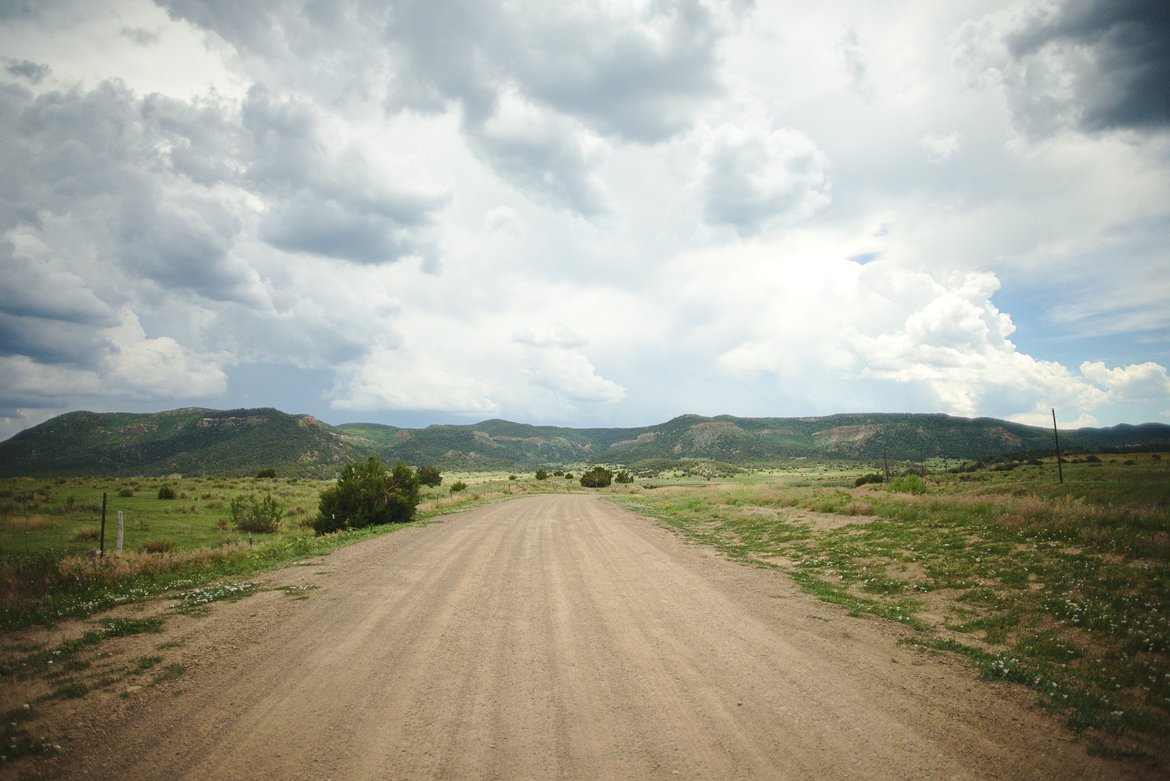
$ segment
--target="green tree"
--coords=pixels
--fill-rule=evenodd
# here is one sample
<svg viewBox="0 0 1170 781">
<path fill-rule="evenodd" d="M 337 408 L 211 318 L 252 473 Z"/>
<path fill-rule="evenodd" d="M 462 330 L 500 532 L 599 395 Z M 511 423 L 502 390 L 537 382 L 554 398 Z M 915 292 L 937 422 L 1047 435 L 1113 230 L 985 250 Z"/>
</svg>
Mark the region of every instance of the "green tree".
<svg viewBox="0 0 1170 781">
<path fill-rule="evenodd" d="M 548 472 L 543 469 L 538 469 L 535 473 L 535 479 L 539 481 L 547 480 L 549 476 Z"/>
<path fill-rule="evenodd" d="M 634 482 L 634 478 L 630 472 L 625 470 L 621 470 L 614 477 L 614 482 L 621 484 L 629 484 Z"/>
<path fill-rule="evenodd" d="M 420 485 L 436 487 L 442 484 L 442 477 L 440 471 L 437 467 L 428 465 L 423 465 L 418 467 L 417 472 L 418 481 Z"/>
<path fill-rule="evenodd" d="M 601 466 L 596 466 L 582 474 L 580 480 L 580 484 L 584 487 L 595 487 L 599 488 L 609 486 L 613 478 L 613 472 Z"/>
<path fill-rule="evenodd" d="M 367 461 L 347 464 L 335 484 L 322 492 L 319 504 L 319 513 L 313 526 L 318 535 L 348 528 L 361 528 L 372 525 L 408 522 L 412 520 L 419 500 L 419 480 L 417 474 L 403 462 L 397 462 L 390 471 L 375 457 L 370 457 Z"/>
</svg>

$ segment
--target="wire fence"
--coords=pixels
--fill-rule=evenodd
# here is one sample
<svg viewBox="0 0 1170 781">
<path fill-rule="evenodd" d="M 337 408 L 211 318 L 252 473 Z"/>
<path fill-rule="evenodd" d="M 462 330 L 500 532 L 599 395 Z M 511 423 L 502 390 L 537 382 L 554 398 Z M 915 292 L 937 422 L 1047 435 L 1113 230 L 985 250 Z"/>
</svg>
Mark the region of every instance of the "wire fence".
<svg viewBox="0 0 1170 781">
<path fill-rule="evenodd" d="M 193 539 L 207 536 L 209 523 L 206 518 L 200 519 L 167 514 L 155 514 L 135 509 L 119 509 L 107 507 L 104 535 L 100 513 L 92 517 L 31 511 L 7 516 L 0 520 L 0 555 L 24 555 L 50 549 L 80 552 L 102 548 L 106 551 L 118 551 L 120 538 L 122 549 L 144 550 L 152 547 L 167 548 L 163 541 L 170 540 L 172 548 L 175 540 Z M 227 536 L 232 533 L 224 530 L 220 535 Z"/>
</svg>

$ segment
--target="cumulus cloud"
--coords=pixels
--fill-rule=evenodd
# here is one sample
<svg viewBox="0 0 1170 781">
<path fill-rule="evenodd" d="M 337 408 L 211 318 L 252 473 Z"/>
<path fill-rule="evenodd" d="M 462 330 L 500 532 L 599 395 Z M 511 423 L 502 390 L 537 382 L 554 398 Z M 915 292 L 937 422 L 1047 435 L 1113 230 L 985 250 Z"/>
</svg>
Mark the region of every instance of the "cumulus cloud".
<svg viewBox="0 0 1170 781">
<path fill-rule="evenodd" d="M 190 102 L 158 95 L 139 98 L 124 84 L 107 80 L 90 89 L 52 90 L 37 94 L 13 84 L 0 84 L 0 130 L 7 139 L 0 156 L 5 172 L 0 209 L 1 255 L 0 351 L 12 370 L 8 391 L 24 398 L 35 381 L 44 383 L 36 398 L 50 399 L 55 394 L 155 394 L 162 398 L 196 398 L 224 391 L 223 358 L 204 342 L 231 323 L 248 327 L 226 340 L 238 344 L 245 333 L 268 344 L 237 352 L 289 360 L 293 332 L 279 310 L 300 306 L 279 293 L 271 279 L 274 253 L 257 252 L 257 240 L 286 253 L 303 253 L 374 265 L 414 256 L 433 263 L 440 256 L 432 224 L 447 200 L 420 176 L 411 177 L 357 142 L 338 146 L 324 137 L 319 116 L 312 109 L 257 88 L 240 104 L 215 95 Z M 346 343 L 345 329 L 325 324 L 337 314 L 312 319 L 331 342 Z M 301 341 L 325 356 L 339 351 L 316 337 Z"/>
<path fill-rule="evenodd" d="M 1083 362 L 1080 367 L 1081 373 L 1086 379 L 1105 390 L 1111 400 L 1130 402 L 1163 402 L 1170 397 L 1170 379 L 1166 367 L 1151 362 L 1108 369 L 1103 361 Z"/>
<path fill-rule="evenodd" d="M 20 354 L 0 355 L 0 394 L 22 406 L 36 407 L 62 397 L 100 399 L 183 399 L 212 397 L 223 393 L 226 388 L 226 376 L 220 365 L 185 348 L 169 337 L 148 337 L 133 312 L 123 310 L 116 325 L 102 330 L 99 335 L 100 349 L 71 361 L 51 362 Z"/>
<path fill-rule="evenodd" d="M 865 97 L 871 97 L 873 91 L 869 79 L 866 53 L 861 45 L 857 30 L 849 29 L 841 43 L 841 51 L 843 63 L 847 72 L 851 86 L 857 93 Z"/>
<path fill-rule="evenodd" d="M 810 217 L 830 201 L 829 161 L 826 156 L 806 134 L 790 128 L 777 129 L 723 124 L 712 131 L 700 154 L 699 183 L 705 220 L 713 225 L 730 224 L 742 235 L 756 234 L 771 225 L 795 223 Z"/>
<path fill-rule="evenodd" d="M 598 402 L 611 403 L 619 401 L 625 396 L 625 389 L 617 383 L 600 376 L 589 358 L 580 352 L 562 347 L 553 346 L 540 349 L 531 361 L 527 371 L 533 382 L 558 397 L 574 402 Z"/>
<path fill-rule="evenodd" d="M 639 142 L 661 141 L 689 127 L 707 100 L 722 91 L 717 76 L 717 51 L 726 28 L 718 9 L 693 0 L 679 2 L 602 5 L 593 3 L 543 4 L 539 13 L 528 9 L 511 20 L 516 66 L 512 74 L 533 97 L 562 112 L 577 117 L 601 133 Z"/>
<path fill-rule="evenodd" d="M 1170 10 L 1161 0 L 1065 0 L 1024 9 L 1012 8 L 966 24 L 961 33 L 963 60 L 972 72 L 991 77 L 1002 85 L 1017 123 L 1032 135 L 1045 135 L 1069 128 L 1091 133 L 1120 129 L 1163 132 L 1170 128 Z"/>
<path fill-rule="evenodd" d="M 523 222 L 515 210 L 506 206 L 498 206 L 491 209 L 484 215 L 483 228 L 488 234 L 502 234 L 516 236 L 522 235 L 524 231 Z"/>
<path fill-rule="evenodd" d="M 402 3 L 393 12 L 388 31 L 408 86 L 400 98 L 411 105 L 433 107 L 444 100 L 458 100 L 473 119 L 491 112 L 501 86 L 521 92 L 525 98 L 582 122 L 597 132 L 639 142 L 661 141 L 691 126 L 710 96 L 720 91 L 716 57 L 720 40 L 744 9 L 690 0 L 620 4 L 530 2 L 489 6 L 464 0 L 446 0 L 440 3 Z"/>
<path fill-rule="evenodd" d="M 932 134 L 924 136 L 920 141 L 920 145 L 926 153 L 928 159 L 931 163 L 938 164 L 945 162 L 954 157 L 960 152 L 962 145 L 962 137 L 957 131 L 944 134 Z"/>
<path fill-rule="evenodd" d="M 816 397 L 831 409 L 852 409 L 859 399 L 879 400 L 966 416 L 986 415 L 1032 419 L 1037 411 L 1058 407 L 1072 419 L 1095 421 L 1092 414 L 1124 399 L 1123 390 L 1148 401 L 1170 398 L 1165 386 L 1165 369 L 1154 363 L 1110 370 L 1088 363 L 1077 372 L 1057 362 L 1039 359 L 1020 351 L 1011 339 L 1016 327 L 1010 316 L 995 305 L 993 298 L 1002 283 L 993 273 L 977 272 L 938 276 L 902 268 L 882 259 L 860 266 L 832 253 L 812 237 L 768 249 L 767 245 L 751 246 L 716 263 L 704 253 L 690 257 L 676 270 L 691 277 L 686 287 L 675 292 L 690 321 L 702 324 L 704 336 L 718 352 L 716 365 L 730 377 L 747 383 L 772 383 L 779 397 Z M 805 256 L 797 277 L 775 273 L 777 257 Z"/>
<path fill-rule="evenodd" d="M 513 92 L 501 97 L 494 111 L 480 122 L 469 123 L 466 128 L 470 140 L 482 159 L 504 178 L 535 199 L 557 205 L 584 216 L 595 216 L 605 211 L 607 198 L 604 186 L 595 170 L 604 157 L 604 144 L 575 121 L 532 105 Z"/>
<path fill-rule="evenodd" d="M 723 88 L 720 82 L 718 52 L 723 39 L 750 8 L 748 4 L 681 0 L 619 4 L 529 2 L 497 5 L 461 0 L 383 4 L 363 1 L 342 10 L 329 4 L 235 7 L 178 0 L 164 0 L 170 14 L 215 33 L 243 54 L 258 79 L 304 91 L 326 104 L 345 99 L 337 94 L 381 97 L 393 113 L 404 109 L 439 112 L 458 105 L 470 146 L 491 169 L 532 198 L 590 217 L 605 210 L 604 190 L 595 172 L 604 141 L 655 143 L 688 131 Z"/>
<path fill-rule="evenodd" d="M 900 327 L 870 337 L 859 333 L 853 337 L 859 349 L 855 356 L 862 375 L 902 383 L 917 383 L 927 387 L 945 412 L 973 417 L 983 410 L 994 409 L 1004 416 L 1015 410 L 1031 407 L 1038 397 L 1047 406 L 1055 393 L 1081 410 L 1097 407 L 1106 400 L 1094 387 L 1078 381 L 1066 368 L 1056 362 L 1040 361 L 1018 351 L 1009 338 L 1015 328 L 1009 316 L 999 311 L 990 298 L 1000 285 L 992 274 L 970 274 L 959 280 L 932 283 L 926 300 L 904 302 L 917 307 L 908 313 Z"/>
<path fill-rule="evenodd" d="M 533 347 L 542 348 L 546 347 L 575 348 L 583 347 L 589 342 L 583 335 L 564 323 L 555 322 L 539 325 L 529 325 L 517 331 L 514 337 L 515 341 L 521 344 Z"/>
<path fill-rule="evenodd" d="M 686 411 L 774 415 L 863 409 L 948 411 L 1031 419 L 1057 405 L 1063 422 L 1165 416 L 1166 246 L 1167 139 L 1152 108 L 1167 85 L 1160 6 L 1144 0 L 1021 0 L 992 9 L 980 0 L 881 7 L 831 0 L 807 14 L 741 0 L 659 0 L 481 3 L 470 0 L 206 2 L 179 0 L 70 3 L 0 4 L 0 171 L 0 352 L 10 395 L 0 394 L 0 419 L 31 421 L 26 409 L 67 409 L 73 392 L 151 401 L 179 391 L 232 394 L 232 404 L 284 402 L 389 421 L 395 409 L 577 423 L 641 424 Z M 282 379 L 265 385 L 266 366 Z"/>
<path fill-rule="evenodd" d="M 470 373 L 447 365 L 436 355 L 407 349 L 390 351 L 377 349 L 364 356 L 361 360 L 342 368 L 331 406 L 335 409 L 351 411 L 368 411 L 388 408 L 411 411 L 441 411 L 458 414 L 493 415 L 500 410 L 499 404 L 493 397 L 493 388 Z"/>
<path fill-rule="evenodd" d="M 267 197 L 268 209 L 261 226 L 261 237 L 288 252 L 305 252 L 365 263 L 382 263 L 417 255 L 434 264 L 438 253 L 431 230 L 436 213 L 447 202 L 444 194 L 419 188 L 419 183 L 396 180 L 394 173 L 377 164 L 367 152 L 358 146 L 327 141 L 312 107 L 296 100 L 279 100 L 259 84 L 250 91 L 242 112 L 248 147 L 244 156 L 248 163 L 245 178 Z"/>
</svg>

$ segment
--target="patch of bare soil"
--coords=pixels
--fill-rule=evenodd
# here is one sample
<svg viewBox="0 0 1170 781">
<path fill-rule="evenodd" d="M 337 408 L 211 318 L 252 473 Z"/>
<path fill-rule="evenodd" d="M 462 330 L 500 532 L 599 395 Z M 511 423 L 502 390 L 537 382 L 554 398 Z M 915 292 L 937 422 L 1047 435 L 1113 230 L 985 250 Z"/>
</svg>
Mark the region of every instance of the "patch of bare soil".
<svg viewBox="0 0 1170 781">
<path fill-rule="evenodd" d="M 32 727 L 62 747 L 60 753 L 11 761 L 0 768 L 2 778 L 131 779 L 651 778 L 890 779 L 1158 778 L 1156 766 L 1095 758 L 1020 688 L 982 682 L 959 664 L 897 645 L 900 628 L 850 617 L 797 591 L 782 572 L 736 564 L 592 495 L 529 496 L 450 517 L 441 523 L 403 530 L 264 577 L 265 590 L 236 602 L 216 602 L 205 617 L 171 616 L 162 634 L 109 639 L 100 648 L 120 671 L 144 657 L 161 656 L 158 666 L 180 670 L 170 678 L 135 673 L 79 699 L 46 701 Z M 28 684 L 6 680 L 5 707 L 37 694 Z"/>
<path fill-rule="evenodd" d="M 848 525 L 863 525 L 871 522 L 877 518 L 870 514 L 853 514 L 821 513 L 802 509 L 792 508 L 787 510 L 784 517 L 786 521 L 805 524 L 818 531 L 823 531 L 841 528 Z"/>
</svg>

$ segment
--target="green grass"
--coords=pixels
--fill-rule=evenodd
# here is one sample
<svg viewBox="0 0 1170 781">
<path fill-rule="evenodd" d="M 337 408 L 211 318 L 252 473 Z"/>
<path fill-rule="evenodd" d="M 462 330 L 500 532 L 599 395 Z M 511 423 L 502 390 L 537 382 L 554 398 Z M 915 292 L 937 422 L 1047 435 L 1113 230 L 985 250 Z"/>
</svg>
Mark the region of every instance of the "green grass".
<svg viewBox="0 0 1170 781">
<path fill-rule="evenodd" d="M 317 509 L 319 492 L 330 482 L 314 480 L 198 477 L 184 478 L 9 478 L 0 480 L 0 556 L 31 555 L 48 549 L 63 555 L 81 555 L 100 547 L 102 494 L 106 493 L 105 551 L 113 551 L 116 546 L 119 511 L 123 512 L 124 549 L 142 552 L 150 543 L 165 540 L 175 551 L 247 543 L 251 536 L 233 528 L 229 521 L 231 500 L 238 498 L 272 496 L 285 512 L 280 530 L 271 535 L 251 535 L 253 542 L 261 538 L 284 540 L 312 534 L 311 521 Z M 168 488 L 175 492 L 176 499 L 159 499 L 159 491 Z"/>
<path fill-rule="evenodd" d="M 771 480 L 735 481 L 698 489 L 674 488 L 624 497 L 623 502 L 738 560 L 784 570 L 803 589 L 850 612 L 898 622 L 916 631 L 919 645 L 962 655 L 989 678 L 1031 686 L 1044 704 L 1064 714 L 1070 728 L 1110 739 L 1158 741 L 1170 737 L 1170 460 L 1142 453 L 1064 464 L 1065 484 L 1057 484 L 1054 462 L 1000 471 L 933 475 L 924 482 L 902 480 L 893 492 L 878 486 L 850 489 L 860 469 L 838 481 L 804 482 L 792 475 Z"/>
<path fill-rule="evenodd" d="M 393 531 L 396 526 L 375 527 L 316 537 L 311 527 L 321 491 L 333 481 L 197 477 L 193 478 L 73 478 L 0 480 L 0 631 L 75 617 L 177 590 L 192 590 L 217 581 L 239 579 L 308 557 L 323 555 L 339 547 Z M 583 489 L 573 481 L 508 480 L 508 473 L 445 473 L 442 486 L 422 488 L 415 523 L 424 523 L 448 513 L 525 494 Z M 272 494 L 285 510 L 286 519 L 277 533 L 246 535 L 233 530 L 227 522 L 232 497 Z M 86 534 L 100 524 L 101 492 L 107 492 L 106 556 L 92 556 L 96 538 Z M 117 509 L 124 510 L 125 550 L 119 554 L 114 551 Z M 468 490 L 451 495 L 449 485 L 459 478 L 468 484 Z M 162 487 L 174 488 L 176 500 L 158 499 Z M 189 604 L 183 610 L 199 611 L 199 604 Z"/>
</svg>

